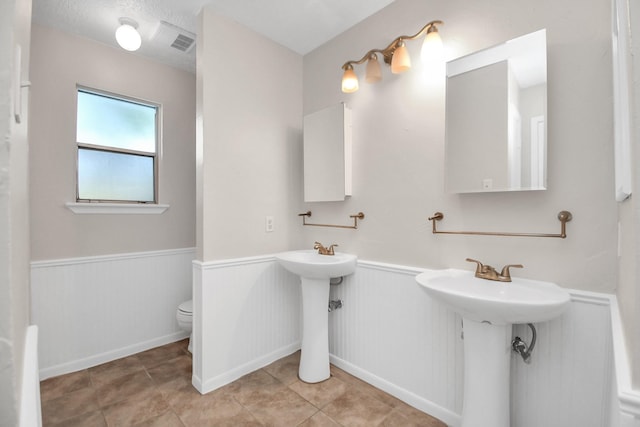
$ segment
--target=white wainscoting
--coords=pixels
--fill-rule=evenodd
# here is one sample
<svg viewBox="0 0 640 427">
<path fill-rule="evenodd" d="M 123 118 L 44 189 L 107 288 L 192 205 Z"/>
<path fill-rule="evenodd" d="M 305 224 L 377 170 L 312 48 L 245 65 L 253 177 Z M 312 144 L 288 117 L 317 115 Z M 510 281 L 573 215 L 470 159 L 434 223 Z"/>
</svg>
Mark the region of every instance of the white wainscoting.
<svg viewBox="0 0 640 427">
<path fill-rule="evenodd" d="M 355 274 L 345 278 L 342 284 L 331 287 L 330 299 L 342 299 L 343 307 L 329 314 L 330 353 L 333 364 L 453 426 L 459 426 L 463 395 L 463 346 L 461 318 L 432 299 L 415 283 L 415 276 L 425 269 L 369 262 L 360 260 Z M 298 349 L 300 336 L 299 280 L 280 267 L 271 256 L 202 264 L 194 261 L 194 294 L 201 303 L 194 308 L 194 374 L 194 385 L 203 393 L 213 390 Z M 527 365 L 514 353 L 512 360 L 512 425 L 519 427 L 579 425 L 583 427 L 608 426 L 611 411 L 612 351 L 610 308 L 611 296 L 571 290 L 572 300 L 568 313 L 553 321 L 536 325 L 538 337 L 531 364 Z M 529 342 L 531 333 L 526 325 L 518 325 L 513 331 Z"/>
<path fill-rule="evenodd" d="M 39 326 L 39 351 L 40 373 L 41 379 L 79 370 L 181 339 L 189 335 L 179 329 L 175 316 L 178 304 L 191 298 L 192 262 L 195 257 L 195 248 L 45 261 L 31 262 L 31 273 L 32 323 Z"/>
<path fill-rule="evenodd" d="M 299 279 L 279 266 L 272 255 L 204 263 L 193 261 L 194 250 L 184 250 L 32 263 L 33 324 L 39 324 L 41 378 L 69 372 L 179 339 L 175 310 L 178 303 L 191 297 L 190 281 L 193 276 L 194 315 L 193 385 L 204 394 L 300 349 L 301 311 Z M 343 307 L 329 314 L 331 363 L 414 406 L 436 416 L 452 426 L 459 426 L 463 395 L 463 343 L 461 318 L 429 297 L 415 282 L 415 275 L 426 270 L 360 260 L 355 274 L 347 277 L 342 284 L 331 287 L 331 299 L 342 299 Z M 572 300 L 569 310 L 561 318 L 537 325 L 538 340 L 529 366 L 514 354 L 512 358 L 512 425 L 519 427 L 540 426 L 629 427 L 637 412 L 637 393 L 625 392 L 629 378 L 614 381 L 613 369 L 619 367 L 614 324 L 615 296 L 571 290 Z M 525 324 L 515 327 L 513 332 L 530 342 L 530 333 Z"/>
<path fill-rule="evenodd" d="M 266 256 L 204 263 L 193 261 L 194 291 L 194 333 L 193 384 L 202 394 L 211 391 L 300 349 L 301 318 L 300 279 L 279 266 L 273 256 Z"/>
<path fill-rule="evenodd" d="M 331 286 L 330 299 L 341 299 L 344 307 L 329 313 L 331 363 L 451 425 L 459 424 L 459 415 L 462 409 L 463 343 L 461 339 L 461 322 L 454 312 L 433 301 L 416 283 L 415 276 L 424 270 L 392 265 L 359 261 L 356 274 L 346 277 L 341 285 Z"/>
<path fill-rule="evenodd" d="M 608 426 L 615 427 L 640 427 L 640 392 L 633 389 L 631 383 L 632 379 L 631 368 L 629 363 L 624 334 L 619 309 L 616 298 L 612 296 L 610 304 L 614 359 L 613 362 L 614 373 L 611 384 L 610 397 L 611 395 L 611 419 Z"/>
<path fill-rule="evenodd" d="M 511 414 L 512 424 L 521 427 L 563 427 L 567 426 L 598 427 L 607 426 L 610 415 L 610 393 L 612 376 L 612 347 L 610 313 L 610 296 L 581 291 L 570 290 L 571 303 L 566 313 L 557 319 L 535 325 L 538 336 L 530 364 L 525 364 L 518 355 L 512 353 L 512 395 Z M 516 325 L 514 329 L 514 336 L 519 336 L 529 343 L 532 334 L 526 325 Z"/>
</svg>

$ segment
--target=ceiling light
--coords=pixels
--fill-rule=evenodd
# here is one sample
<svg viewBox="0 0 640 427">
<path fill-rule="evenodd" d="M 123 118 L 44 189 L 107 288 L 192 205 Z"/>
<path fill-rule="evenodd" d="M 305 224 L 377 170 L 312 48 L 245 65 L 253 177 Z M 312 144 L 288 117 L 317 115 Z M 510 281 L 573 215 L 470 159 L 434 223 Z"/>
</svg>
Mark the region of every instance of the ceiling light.
<svg viewBox="0 0 640 427">
<path fill-rule="evenodd" d="M 361 64 L 367 61 L 365 80 L 369 83 L 374 83 L 382 79 L 381 75 L 380 66 L 377 60 L 377 53 L 381 54 L 386 64 L 391 65 L 391 69 L 392 73 L 396 74 L 404 72 L 411 68 L 411 61 L 405 43 L 406 40 L 414 40 L 426 34 L 425 41 L 422 48 L 423 61 L 428 60 L 425 56 L 431 57 L 434 56 L 441 60 L 442 56 L 442 44 L 438 32 L 437 25 L 443 25 L 442 21 L 436 20 L 428 23 L 417 33 L 412 36 L 401 36 L 392 41 L 385 49 L 373 49 L 369 51 L 360 59 L 347 61 L 342 67 L 344 71 L 342 83 L 342 91 L 345 93 L 351 93 L 358 90 L 358 81 L 353 66 Z"/>
<path fill-rule="evenodd" d="M 139 49 L 141 45 L 141 37 L 137 30 L 138 25 L 137 22 L 129 18 L 123 18 L 125 17 L 119 19 L 120 25 L 116 31 L 115 36 L 118 43 L 123 49 L 130 51 L 135 51 Z"/>
</svg>

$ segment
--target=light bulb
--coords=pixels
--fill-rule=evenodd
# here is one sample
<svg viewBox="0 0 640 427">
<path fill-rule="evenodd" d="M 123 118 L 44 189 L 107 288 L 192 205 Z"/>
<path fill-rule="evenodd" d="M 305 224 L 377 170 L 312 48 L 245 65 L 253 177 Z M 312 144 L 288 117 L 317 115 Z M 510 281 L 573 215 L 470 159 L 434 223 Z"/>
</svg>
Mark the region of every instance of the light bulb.
<svg viewBox="0 0 640 427">
<path fill-rule="evenodd" d="M 348 65 L 345 69 L 342 80 L 342 92 L 347 93 L 352 93 L 357 91 L 359 87 L 357 76 L 354 71 L 352 65 Z"/>
<path fill-rule="evenodd" d="M 428 64 L 426 63 L 442 62 L 444 55 L 442 41 L 439 35 L 439 33 L 436 27 L 431 26 L 428 31 L 422 46 L 421 53 L 421 58 L 424 64 Z"/>
</svg>

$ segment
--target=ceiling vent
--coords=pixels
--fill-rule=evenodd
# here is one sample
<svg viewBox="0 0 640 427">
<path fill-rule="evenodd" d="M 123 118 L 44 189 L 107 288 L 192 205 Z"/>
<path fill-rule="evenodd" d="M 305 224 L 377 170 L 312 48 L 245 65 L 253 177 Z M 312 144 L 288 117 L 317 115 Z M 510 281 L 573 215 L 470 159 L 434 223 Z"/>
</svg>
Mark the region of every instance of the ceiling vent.
<svg viewBox="0 0 640 427">
<path fill-rule="evenodd" d="M 160 21 L 160 24 L 156 32 L 153 37 L 159 44 L 172 47 L 183 52 L 190 52 L 195 44 L 196 35 L 184 29 L 164 21 Z"/>
</svg>

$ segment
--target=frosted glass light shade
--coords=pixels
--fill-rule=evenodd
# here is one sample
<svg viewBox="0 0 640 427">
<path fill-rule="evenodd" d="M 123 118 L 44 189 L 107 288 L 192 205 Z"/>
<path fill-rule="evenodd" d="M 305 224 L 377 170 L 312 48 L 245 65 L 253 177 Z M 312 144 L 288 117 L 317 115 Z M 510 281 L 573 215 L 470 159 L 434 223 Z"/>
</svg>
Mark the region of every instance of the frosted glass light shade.
<svg viewBox="0 0 640 427">
<path fill-rule="evenodd" d="M 411 68 L 411 61 L 405 44 L 402 40 L 393 54 L 391 65 L 391 69 L 392 73 L 397 74 L 407 71 Z"/>
<path fill-rule="evenodd" d="M 379 64 L 378 60 L 377 55 L 374 54 L 368 59 L 366 69 L 365 81 L 368 83 L 374 83 L 378 82 L 382 79 L 380 62 Z"/>
<path fill-rule="evenodd" d="M 116 31 L 115 36 L 118 43 L 123 49 L 130 51 L 135 51 L 140 48 L 141 44 L 141 37 L 137 30 L 132 25 L 128 24 L 122 24 Z"/>
<path fill-rule="evenodd" d="M 429 63 L 442 62 L 444 55 L 442 41 L 439 35 L 438 30 L 434 28 L 433 30 L 429 30 L 426 36 L 421 49 L 421 59 L 425 64 Z"/>
<path fill-rule="evenodd" d="M 342 93 L 352 93 L 357 91 L 359 87 L 357 76 L 354 71 L 352 66 L 350 66 L 345 69 L 342 80 Z"/>
</svg>

